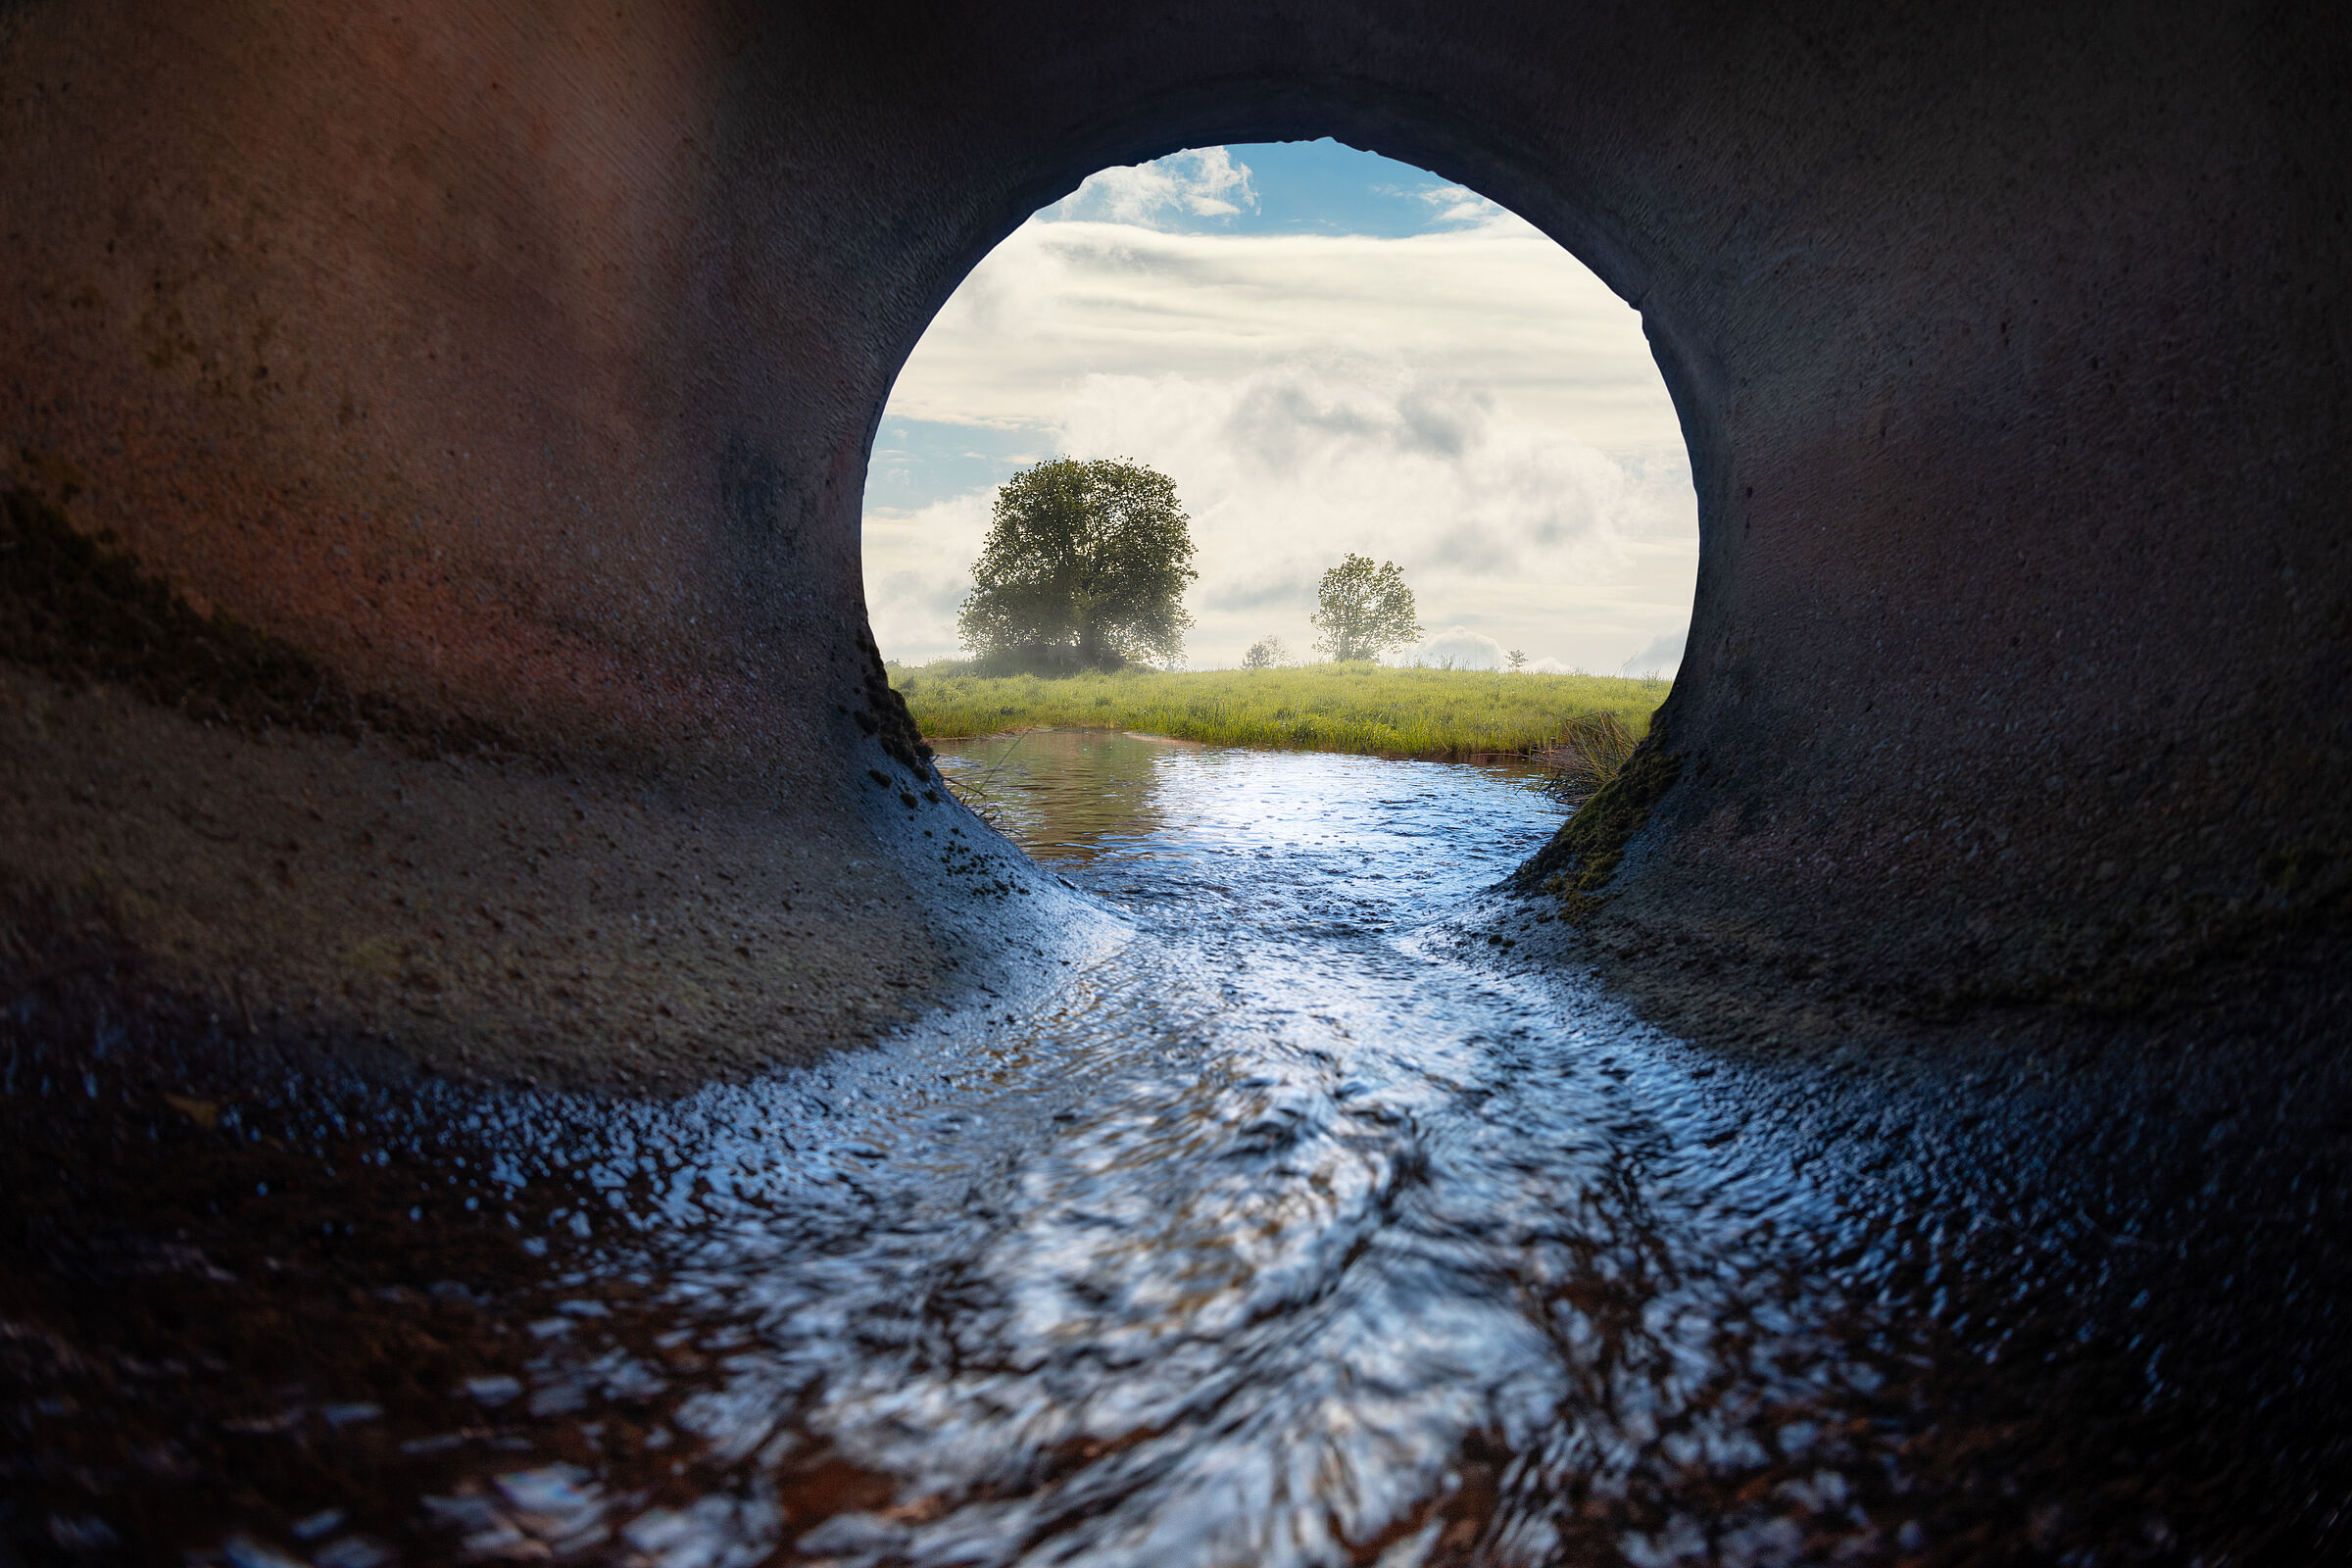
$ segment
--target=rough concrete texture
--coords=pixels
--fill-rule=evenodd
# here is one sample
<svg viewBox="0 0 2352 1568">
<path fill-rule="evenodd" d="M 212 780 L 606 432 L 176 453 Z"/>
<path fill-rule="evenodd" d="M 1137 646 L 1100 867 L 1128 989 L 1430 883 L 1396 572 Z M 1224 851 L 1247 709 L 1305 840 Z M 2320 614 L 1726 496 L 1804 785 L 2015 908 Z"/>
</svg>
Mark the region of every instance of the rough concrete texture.
<svg viewBox="0 0 2352 1568">
<path fill-rule="evenodd" d="M 1703 548 L 1690 648 L 1659 733 L 1682 762 L 1592 916 L 1637 973 L 1769 973 L 1943 1013 L 1981 1000 L 2132 1004 L 2202 961 L 2339 928 L 2352 842 L 2352 561 L 2346 553 L 2347 23 L 2329 6 L 1768 5 L 1203 3 L 1152 10 L 1050 0 L 958 9 L 837 3 L 575 6 L 30 0 L 0 13 L 0 429 L 28 482 L 73 469 L 78 526 L 106 529 L 191 599 L 298 645 L 358 691 L 487 727 L 550 768 L 607 830 L 647 780 L 678 780 L 838 874 L 887 860 L 925 888 L 914 822 L 864 781 L 891 766 L 872 719 L 856 556 L 864 454 L 893 377 L 934 311 L 991 244 L 1093 170 L 1201 143 L 1332 134 L 1467 182 L 1549 231 L 1641 309 L 1693 453 Z M 29 744 L 16 723 L 10 768 L 23 821 L 58 825 L 10 874 L 60 880 L 103 859 L 107 817 L 72 808 L 82 749 Z M 523 843 L 459 837 L 460 797 L 560 825 L 564 787 L 462 763 L 416 823 L 508 876 L 533 863 Z M 892 954 L 917 954 L 950 904 L 928 893 L 857 918 Z M 215 889 L 256 872 L 161 846 L 195 815 L 160 810 L 142 850 Z M 238 802 L 260 843 L 304 832 L 298 789 L 257 786 Z M 274 969 L 281 950 L 258 934 L 207 948 L 189 983 Z M 406 765 L 360 754 L 338 760 L 353 798 L 389 796 Z M 319 904 L 324 948 L 368 939 L 341 893 Z M 209 771 L 259 779 L 291 762 L 252 742 Z M 418 870 L 438 905 L 461 899 L 455 870 Z M 163 798 L 215 787 L 166 768 Z M 367 874 L 343 855 L 320 886 Z"/>
<path fill-rule="evenodd" d="M 559 775 L 525 759 L 416 758 L 391 742 L 279 734 L 266 741 L 198 725 L 104 687 L 73 693 L 0 667 L 0 798 L 13 811 L 0 876 L 52 896 L 9 912 L 21 923 L 94 925 L 136 955 L 140 981 L 183 998 L 214 994 L 215 1020 L 236 1036 L 400 1054 L 452 1077 L 663 1091 L 805 1061 L 825 1049 L 858 1044 L 979 984 L 1007 985 L 1005 955 L 979 912 L 1012 898 L 1018 863 L 960 809 L 934 808 L 932 886 L 852 820 L 780 809 L 758 793 Z"/>
</svg>

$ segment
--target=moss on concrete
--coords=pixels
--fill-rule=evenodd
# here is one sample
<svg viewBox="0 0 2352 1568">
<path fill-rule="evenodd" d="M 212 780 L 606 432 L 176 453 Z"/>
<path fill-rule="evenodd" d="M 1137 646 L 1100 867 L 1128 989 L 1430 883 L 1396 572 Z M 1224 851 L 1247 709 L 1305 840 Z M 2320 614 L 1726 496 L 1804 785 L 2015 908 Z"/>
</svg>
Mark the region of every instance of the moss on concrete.
<svg viewBox="0 0 2352 1568">
<path fill-rule="evenodd" d="M 1646 822 L 1651 810 L 1680 775 L 1682 757 L 1664 751 L 1655 732 L 1639 747 L 1616 777 L 1598 791 L 1560 827 L 1551 840 L 1516 876 L 1522 889 L 1540 889 L 1560 899 L 1565 916 L 1573 922 L 1588 919 L 1604 906 L 1604 890 L 1616 873 L 1628 844 Z"/>
<path fill-rule="evenodd" d="M 858 635 L 863 662 L 862 681 L 868 706 L 851 714 L 860 728 L 877 739 L 885 751 L 920 782 L 928 784 L 932 777 L 928 762 L 934 751 L 924 739 L 902 694 L 892 686 L 882 656 L 869 631 L 861 626 Z"/>
</svg>

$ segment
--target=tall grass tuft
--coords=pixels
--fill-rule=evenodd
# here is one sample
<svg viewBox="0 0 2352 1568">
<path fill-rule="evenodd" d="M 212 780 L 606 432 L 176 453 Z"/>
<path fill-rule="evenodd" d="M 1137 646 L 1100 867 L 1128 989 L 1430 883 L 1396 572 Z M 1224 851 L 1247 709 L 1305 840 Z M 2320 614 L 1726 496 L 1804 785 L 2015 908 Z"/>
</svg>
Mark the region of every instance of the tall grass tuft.
<svg viewBox="0 0 2352 1568">
<path fill-rule="evenodd" d="M 1548 769 L 1545 790 L 1573 813 L 1621 773 L 1640 738 L 1616 713 L 1603 710 L 1579 714 L 1567 720 L 1553 744 L 1531 753 L 1532 760 L 1542 762 Z"/>
<path fill-rule="evenodd" d="M 1016 737 L 1011 745 L 985 766 L 977 769 L 957 769 L 953 775 L 943 772 L 941 777 L 960 803 L 989 825 L 1003 831 L 1006 830 L 1006 811 L 998 790 L 1000 779 L 1020 749 L 1021 737 Z"/>
<path fill-rule="evenodd" d="M 1628 734 L 1638 738 L 1669 689 L 1667 682 L 1593 676 L 1400 668 L 1362 663 L 1172 673 L 1139 668 L 1057 677 L 975 675 L 962 665 L 946 662 L 922 667 L 892 666 L 890 675 L 925 735 L 937 740 L 1047 727 L 1131 730 L 1206 743 L 1343 752 L 1451 760 L 1527 757 L 1561 744 L 1574 715 L 1608 714 Z"/>
</svg>

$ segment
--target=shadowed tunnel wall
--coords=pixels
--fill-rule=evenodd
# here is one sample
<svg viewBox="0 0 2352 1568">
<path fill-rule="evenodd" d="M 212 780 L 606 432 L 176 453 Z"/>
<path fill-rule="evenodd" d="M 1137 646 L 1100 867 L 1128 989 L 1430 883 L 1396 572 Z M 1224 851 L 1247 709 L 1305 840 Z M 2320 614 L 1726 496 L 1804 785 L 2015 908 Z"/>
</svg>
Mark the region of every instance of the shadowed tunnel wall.
<svg viewBox="0 0 2352 1568">
<path fill-rule="evenodd" d="M 1632 839 L 1554 858 L 1604 947 L 1658 972 L 1764 975 L 1940 1012 L 1981 1000 L 2115 1002 L 2336 925 L 2352 848 L 2347 551 L 2345 24 L 2329 6 L 1520 4 L 859 5 L 30 4 L 0 10 L 1 411 L 24 539 L 64 516 L 375 715 L 364 733 L 189 684 L 17 552 L 12 592 L 49 617 L 11 647 L 6 863 L 21 955 L 85 918 L 178 991 L 281 1006 L 495 1065 L 597 1015 L 675 1047 L 685 1073 L 749 1030 L 753 1061 L 882 1025 L 1010 929 L 942 893 L 916 835 L 944 822 L 874 681 L 856 564 L 864 456 L 894 375 L 935 311 L 997 239 L 1093 171 L 1192 145 L 1331 134 L 1474 186 L 1552 234 L 1640 309 L 1690 442 L 1703 535 L 1693 630 Z M 680 935 L 659 978 L 612 932 L 621 909 Z M 567 953 L 567 987 L 500 954 L 533 942 Z"/>
</svg>

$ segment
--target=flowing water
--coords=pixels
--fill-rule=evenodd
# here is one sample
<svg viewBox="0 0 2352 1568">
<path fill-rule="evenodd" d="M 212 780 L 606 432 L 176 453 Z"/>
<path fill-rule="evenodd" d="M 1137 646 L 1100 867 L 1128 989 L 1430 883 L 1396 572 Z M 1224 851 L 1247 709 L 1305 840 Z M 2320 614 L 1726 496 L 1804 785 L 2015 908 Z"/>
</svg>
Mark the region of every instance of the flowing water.
<svg viewBox="0 0 2352 1568">
<path fill-rule="evenodd" d="M 264 1174 L 226 1218 L 160 1246 L 122 1240 L 122 1298 L 0 1323 L 0 1351 L 21 1390 L 12 1536 L 67 1558 L 370 1567 L 398 1560 L 558 1560 L 695 1567 L 760 1563 L 1212 1565 L 1970 1560 L 2095 1545 L 2094 1560 L 2180 1557 L 2177 1502 L 2112 1485 L 2142 1470 L 2066 1413 L 2020 1421 L 2052 1363 L 2027 1352 L 2044 1244 L 2000 1240 L 2004 1271 L 1972 1294 L 1951 1272 L 2002 1223 L 1984 1202 L 1838 1166 L 1763 1123 L 1733 1072 L 1644 1026 L 1572 972 L 1523 965 L 1460 920 L 1559 820 L 1524 773 L 1357 758 L 1212 750 L 1125 736 L 1046 734 L 951 747 L 942 768 L 1050 869 L 1120 913 L 1123 937 L 1071 955 L 1050 989 L 769 1083 L 591 1114 L 555 1097 L 439 1091 L 405 1105 L 288 1086 L 276 1102 L 218 1110 Z M 2160 1380 L 2142 1348 L 2114 1402 L 2132 1420 Z M 339 1171 L 336 1204 L 296 1211 L 310 1163 Z"/>
</svg>

